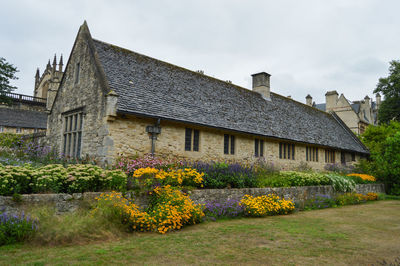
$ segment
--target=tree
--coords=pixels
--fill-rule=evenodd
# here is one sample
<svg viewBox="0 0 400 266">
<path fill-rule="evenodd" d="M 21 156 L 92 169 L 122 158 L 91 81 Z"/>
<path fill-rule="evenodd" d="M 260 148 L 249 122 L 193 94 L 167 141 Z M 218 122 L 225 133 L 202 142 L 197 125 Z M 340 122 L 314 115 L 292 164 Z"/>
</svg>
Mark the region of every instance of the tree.
<svg viewBox="0 0 400 266">
<path fill-rule="evenodd" d="M 389 76 L 385 78 L 380 78 L 374 93 L 383 93 L 384 99 L 378 112 L 378 119 L 380 123 L 386 123 L 393 119 L 400 121 L 400 60 L 394 60 L 390 62 L 389 72 Z"/>
<path fill-rule="evenodd" d="M 369 161 L 360 161 L 358 168 L 362 171 L 373 175 L 377 177 L 378 181 L 385 183 L 387 193 L 400 195 L 400 122 L 394 121 L 390 121 L 389 123 L 376 126 L 368 126 L 365 132 L 360 136 L 362 141 L 368 148 L 371 154 Z"/>
<path fill-rule="evenodd" d="M 7 98 L 4 93 L 10 92 L 16 89 L 16 87 L 12 86 L 9 84 L 10 80 L 14 80 L 18 79 L 15 75 L 16 72 L 18 72 L 17 68 L 11 64 L 6 61 L 5 58 L 0 57 L 0 102 L 9 102 L 8 96 Z"/>
</svg>

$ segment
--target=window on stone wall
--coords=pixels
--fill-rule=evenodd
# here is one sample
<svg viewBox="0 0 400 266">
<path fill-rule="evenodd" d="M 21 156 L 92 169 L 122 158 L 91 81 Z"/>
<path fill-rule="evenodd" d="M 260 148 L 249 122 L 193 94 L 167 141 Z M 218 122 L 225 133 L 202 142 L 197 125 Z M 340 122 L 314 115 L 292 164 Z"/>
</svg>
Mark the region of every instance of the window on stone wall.
<svg viewBox="0 0 400 266">
<path fill-rule="evenodd" d="M 335 151 L 333 150 L 325 150 L 325 163 L 335 163 Z"/>
<path fill-rule="evenodd" d="M 4 132 L 4 127 L 2 126 L 0 126 L 0 133 Z"/>
<path fill-rule="evenodd" d="M 351 160 L 354 161 L 355 161 L 355 153 L 351 153 Z"/>
<path fill-rule="evenodd" d="M 235 152 L 235 136 L 233 135 L 225 134 L 224 137 L 224 154 L 234 154 Z"/>
<path fill-rule="evenodd" d="M 314 147 L 311 147 L 307 146 L 306 149 L 306 161 L 311 161 L 318 162 L 318 148 Z"/>
<path fill-rule="evenodd" d="M 255 147 L 254 145 L 255 151 L 255 157 L 263 157 L 264 143 L 264 141 L 263 140 L 255 139 Z"/>
<path fill-rule="evenodd" d="M 293 144 L 285 143 L 281 142 L 280 144 L 279 142 L 279 158 L 282 159 L 290 159 L 295 160 L 295 145 Z"/>
<path fill-rule="evenodd" d="M 75 158 L 79 158 L 81 155 L 82 130 L 83 128 L 83 111 L 78 111 L 70 113 L 64 115 L 64 120 L 63 143 L 63 155 Z"/>
<path fill-rule="evenodd" d="M 186 128 L 185 131 L 185 151 L 199 151 L 199 130 L 188 128 Z M 193 142 L 193 146 L 192 144 Z"/>
<path fill-rule="evenodd" d="M 75 84 L 78 84 L 79 83 L 80 75 L 80 65 L 79 61 L 76 65 L 75 72 Z"/>
<path fill-rule="evenodd" d="M 23 130 L 19 127 L 16 128 L 16 133 L 21 133 L 22 131 Z"/>
</svg>

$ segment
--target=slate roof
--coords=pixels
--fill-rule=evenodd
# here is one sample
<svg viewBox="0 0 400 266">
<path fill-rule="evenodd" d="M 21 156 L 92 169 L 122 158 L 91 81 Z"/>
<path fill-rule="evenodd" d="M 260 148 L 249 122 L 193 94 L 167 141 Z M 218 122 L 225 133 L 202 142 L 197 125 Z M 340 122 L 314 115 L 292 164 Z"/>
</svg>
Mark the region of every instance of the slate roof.
<svg viewBox="0 0 400 266">
<path fill-rule="evenodd" d="M 47 114 L 43 112 L 34 111 L 8 108 L 0 108 L 0 126 L 30 128 L 47 129 Z"/>
<path fill-rule="evenodd" d="M 351 105 L 352 109 L 354 110 L 356 114 L 358 114 L 360 110 L 360 103 L 358 102 L 353 102 Z"/>
<path fill-rule="evenodd" d="M 100 61 L 110 88 L 119 95 L 117 108 L 119 113 L 128 113 L 184 122 L 264 136 L 326 146 L 363 153 L 368 153 L 368 151 L 348 128 L 339 124 L 335 118 L 329 114 L 271 92 L 271 101 L 265 100 L 260 94 L 232 84 L 201 74 L 97 40 L 93 40 Z"/>
</svg>

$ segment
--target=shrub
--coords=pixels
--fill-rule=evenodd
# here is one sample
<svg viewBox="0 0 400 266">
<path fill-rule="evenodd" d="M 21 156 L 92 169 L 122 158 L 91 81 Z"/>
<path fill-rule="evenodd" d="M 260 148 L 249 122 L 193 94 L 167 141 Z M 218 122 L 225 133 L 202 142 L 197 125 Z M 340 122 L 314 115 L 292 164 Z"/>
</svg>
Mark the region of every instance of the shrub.
<svg viewBox="0 0 400 266">
<path fill-rule="evenodd" d="M 287 180 L 289 182 L 290 186 L 307 186 L 324 185 L 328 185 L 329 183 L 329 178 L 327 178 L 325 174 L 319 173 L 298 172 L 294 171 L 286 171 L 280 173 L 280 177 Z"/>
<path fill-rule="evenodd" d="M 5 196 L 11 195 L 15 193 L 22 194 L 31 193 L 31 188 L 32 170 L 29 166 L 25 167 L 15 166 L 4 166 L 0 165 L 0 194 Z"/>
<path fill-rule="evenodd" d="M 258 178 L 256 173 L 251 166 L 244 166 L 240 164 L 236 163 L 232 164 L 224 163 L 216 163 L 214 162 L 210 163 L 197 162 L 190 164 L 190 166 L 200 172 L 204 173 L 204 188 L 235 188 L 258 187 Z"/>
<path fill-rule="evenodd" d="M 8 196 L 16 193 L 20 194 L 48 192 L 58 193 L 65 192 L 71 193 L 104 190 L 111 190 L 116 189 L 121 191 L 125 190 L 127 181 L 126 174 L 119 170 L 104 170 L 98 166 L 90 165 L 70 165 L 66 168 L 59 164 L 49 165 L 37 168 L 27 165 L 23 166 L 4 166 L 0 164 L 0 195 Z"/>
<path fill-rule="evenodd" d="M 338 192 L 350 192 L 355 191 L 356 184 L 355 181 L 348 177 L 343 176 L 336 174 L 329 174 L 326 176 L 330 179 L 331 185 L 332 185 L 334 190 Z"/>
<path fill-rule="evenodd" d="M 244 212 L 246 216 L 261 217 L 269 215 L 287 214 L 292 212 L 295 208 L 294 203 L 290 200 L 281 199 L 279 196 L 271 194 L 256 197 L 249 195 L 245 195 L 242 199 L 240 203 L 244 208 Z"/>
<path fill-rule="evenodd" d="M 51 165 L 47 165 L 38 169 L 33 171 L 33 186 L 32 191 L 36 193 L 45 192 L 58 192 L 65 191 L 64 187 L 66 183 L 67 174 L 67 170 L 60 164 L 53 164 Z"/>
<path fill-rule="evenodd" d="M 204 212 L 207 217 L 218 218 L 222 218 L 226 217 L 231 218 L 242 216 L 244 211 L 244 206 L 240 205 L 240 201 L 231 199 L 221 203 L 217 202 L 206 202 Z"/>
<path fill-rule="evenodd" d="M 32 220 L 29 216 L 25 216 L 24 213 L 17 215 L 11 215 L 3 212 L 0 216 L 0 245 L 10 244 L 23 241 L 28 238 L 32 236 L 37 229 L 37 220 Z"/>
<path fill-rule="evenodd" d="M 19 145 L 23 135 L 11 133 L 0 133 L 0 147 L 13 148 L 17 147 Z"/>
</svg>

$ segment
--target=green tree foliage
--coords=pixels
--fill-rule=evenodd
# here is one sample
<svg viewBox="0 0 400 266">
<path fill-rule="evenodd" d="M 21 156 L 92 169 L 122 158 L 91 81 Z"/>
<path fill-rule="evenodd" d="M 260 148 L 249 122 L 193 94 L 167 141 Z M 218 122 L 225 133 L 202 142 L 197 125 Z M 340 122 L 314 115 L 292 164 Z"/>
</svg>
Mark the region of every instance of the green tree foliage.
<svg viewBox="0 0 400 266">
<path fill-rule="evenodd" d="M 387 188 L 390 194 L 400 195 L 400 131 L 393 136 L 387 138 L 383 145 L 384 146 L 383 153 L 379 156 L 377 158 L 376 162 L 379 166 L 378 173 L 383 181 L 387 186 Z"/>
<path fill-rule="evenodd" d="M 0 102 L 9 102 L 8 98 L 4 95 L 5 93 L 10 92 L 16 89 L 16 87 L 10 85 L 10 80 L 13 80 L 18 79 L 15 74 L 18 71 L 16 67 L 6 61 L 5 58 L 0 57 Z"/>
<path fill-rule="evenodd" d="M 388 193 L 400 195 L 400 122 L 395 121 L 391 121 L 387 124 L 383 124 L 379 126 L 369 126 L 365 132 L 361 135 L 361 139 L 363 142 L 369 149 L 371 153 L 370 161 L 364 161 L 360 162 L 359 166 L 362 170 L 375 176 L 379 180 L 385 184 Z"/>
<path fill-rule="evenodd" d="M 374 93 L 382 92 L 385 98 L 378 112 L 378 118 L 381 123 L 386 123 L 393 119 L 400 121 L 400 60 L 394 60 L 390 62 L 389 72 L 389 76 L 385 78 L 380 78 Z"/>
<path fill-rule="evenodd" d="M 395 120 L 400 121 L 400 97 L 391 97 L 389 98 L 385 98 L 385 100 L 384 100 L 379 108 L 378 115 L 378 119 L 380 124 L 386 123 L 392 120 Z"/>
</svg>

